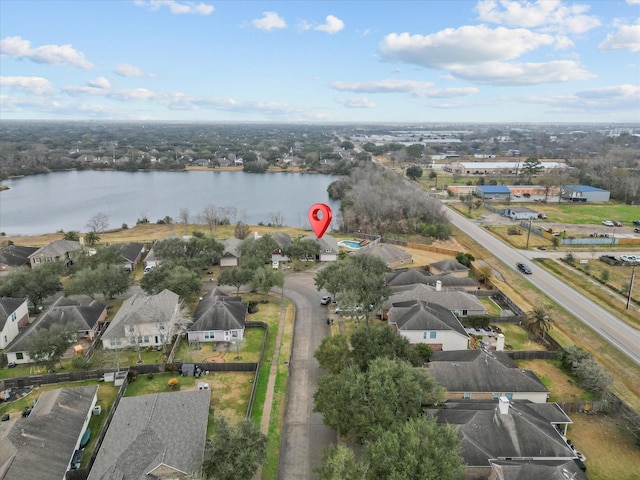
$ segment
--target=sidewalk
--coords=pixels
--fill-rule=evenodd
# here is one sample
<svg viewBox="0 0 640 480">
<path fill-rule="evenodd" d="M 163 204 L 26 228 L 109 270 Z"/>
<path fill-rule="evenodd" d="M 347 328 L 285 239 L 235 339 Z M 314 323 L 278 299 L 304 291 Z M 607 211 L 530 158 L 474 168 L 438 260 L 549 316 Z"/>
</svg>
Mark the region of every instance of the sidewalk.
<svg viewBox="0 0 640 480">
<path fill-rule="evenodd" d="M 278 300 L 281 308 L 275 346 L 270 369 L 265 398 L 262 417 L 260 425 L 260 429 L 262 433 L 268 436 L 273 400 L 276 379 L 279 360 L 279 355 L 286 316 L 287 309 L 284 301 Z M 253 477 L 253 480 L 260 480 L 262 472 L 262 465 L 260 465 Z"/>
</svg>

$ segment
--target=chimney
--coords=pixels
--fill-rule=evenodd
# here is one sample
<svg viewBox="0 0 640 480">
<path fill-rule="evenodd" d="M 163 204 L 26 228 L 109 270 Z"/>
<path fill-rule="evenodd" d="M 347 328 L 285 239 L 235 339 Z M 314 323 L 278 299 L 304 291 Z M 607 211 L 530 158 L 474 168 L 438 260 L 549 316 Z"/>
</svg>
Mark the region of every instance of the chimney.
<svg viewBox="0 0 640 480">
<path fill-rule="evenodd" d="M 500 333 L 497 336 L 496 351 L 503 351 L 504 349 L 505 342 L 505 338 L 504 334 Z"/>
<path fill-rule="evenodd" d="M 441 291 L 442 289 L 442 282 L 439 280 L 437 280 L 436 283 L 436 291 Z"/>
<path fill-rule="evenodd" d="M 508 414 L 509 406 L 509 400 L 506 396 L 502 396 L 500 397 L 499 398 L 499 411 L 501 415 L 504 415 Z"/>
</svg>

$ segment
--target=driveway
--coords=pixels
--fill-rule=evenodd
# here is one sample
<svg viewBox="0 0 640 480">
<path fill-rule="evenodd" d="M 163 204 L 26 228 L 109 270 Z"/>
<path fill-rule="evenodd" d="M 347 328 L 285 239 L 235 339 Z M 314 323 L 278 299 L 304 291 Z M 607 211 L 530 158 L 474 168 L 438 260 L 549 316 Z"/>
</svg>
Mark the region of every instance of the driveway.
<svg viewBox="0 0 640 480">
<path fill-rule="evenodd" d="M 315 272 L 286 274 L 284 294 L 295 304 L 296 312 L 293 343 L 281 441 L 281 447 L 278 472 L 278 478 L 284 480 L 296 480 L 317 479 L 317 474 L 313 471 L 321 465 L 323 450 L 337 440 L 336 433 L 323 424 L 322 417 L 319 413 L 313 413 L 313 396 L 317 388 L 317 380 L 322 373 L 313 354 L 325 336 L 329 334 L 329 327 L 326 323 L 328 308 L 320 305 L 321 294 L 317 291 L 313 280 Z"/>
</svg>

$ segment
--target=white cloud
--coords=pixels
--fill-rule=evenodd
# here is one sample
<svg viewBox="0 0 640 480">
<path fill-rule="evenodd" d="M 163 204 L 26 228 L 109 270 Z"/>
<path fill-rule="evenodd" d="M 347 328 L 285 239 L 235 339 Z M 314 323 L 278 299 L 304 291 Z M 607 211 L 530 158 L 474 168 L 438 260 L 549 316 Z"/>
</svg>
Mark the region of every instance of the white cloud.
<svg viewBox="0 0 640 480">
<path fill-rule="evenodd" d="M 461 87 L 457 88 L 453 88 L 431 89 L 426 90 L 415 95 L 418 97 L 439 98 L 451 98 L 464 97 L 478 93 L 479 89 L 475 87 Z"/>
<path fill-rule="evenodd" d="M 106 78 L 102 76 L 88 82 L 89 86 L 96 88 L 107 89 L 111 88 L 110 82 Z"/>
<path fill-rule="evenodd" d="M 76 50 L 70 45 L 45 45 L 35 48 L 31 48 L 30 42 L 21 38 L 20 36 L 14 36 L 0 40 L 0 54 L 9 56 L 15 58 L 26 58 L 34 62 L 57 66 L 72 66 L 86 70 L 90 70 L 94 68 L 93 64 L 85 59 L 84 54 Z"/>
<path fill-rule="evenodd" d="M 123 63 L 118 65 L 114 68 L 114 72 L 119 75 L 125 77 L 154 77 L 155 75 L 150 73 L 146 73 L 138 67 Z"/>
<path fill-rule="evenodd" d="M 268 12 L 263 12 L 263 17 L 258 19 L 251 20 L 251 25 L 258 29 L 268 31 L 275 29 L 283 29 L 287 27 L 286 21 L 275 12 L 271 11 L 266 11 Z"/>
<path fill-rule="evenodd" d="M 524 0 L 481 0 L 476 7 L 480 20 L 517 27 L 538 28 L 544 31 L 552 31 L 579 34 L 584 33 L 600 25 L 599 18 L 585 14 L 591 8 L 587 5 L 576 4 L 568 5 L 558 0 L 547 0 L 535 2 Z"/>
<path fill-rule="evenodd" d="M 350 98 L 342 98 L 336 99 L 336 102 L 342 105 L 347 108 L 375 108 L 376 104 L 372 101 L 365 97 L 354 97 Z"/>
<path fill-rule="evenodd" d="M 54 93 L 55 91 L 48 80 L 42 77 L 6 76 L 0 76 L 0 87 L 27 92 L 34 95 L 48 95 Z"/>
<path fill-rule="evenodd" d="M 198 3 L 189 1 L 180 2 L 175 0 L 135 0 L 134 3 L 136 6 L 145 7 L 152 11 L 157 11 L 162 7 L 168 7 L 172 14 L 188 14 L 209 15 L 216 9 L 211 5 L 201 2 Z"/>
<path fill-rule="evenodd" d="M 411 35 L 407 33 L 398 34 L 394 33 L 388 35 L 384 38 L 379 47 L 383 58 L 388 61 L 396 61 L 418 65 L 429 68 L 446 68 L 450 65 L 463 64 L 481 64 L 491 61 L 514 59 L 529 51 L 534 50 L 539 47 L 553 45 L 556 40 L 552 35 L 534 33 L 526 29 L 509 29 L 502 27 L 492 29 L 483 25 L 476 26 L 465 26 L 455 29 L 451 28 L 429 35 Z"/>
<path fill-rule="evenodd" d="M 636 52 L 640 51 L 640 21 L 633 25 L 622 25 L 618 27 L 618 30 L 613 33 L 608 34 L 606 38 L 598 47 L 601 50 L 628 50 L 632 52 Z"/>
<path fill-rule="evenodd" d="M 610 86 L 595 88 L 577 92 L 572 95 L 568 95 L 552 97 L 540 97 L 534 96 L 517 99 L 517 101 L 522 101 L 530 103 L 544 104 L 559 112 L 587 112 L 591 113 L 600 112 L 630 111 L 635 112 L 640 101 L 640 86 L 628 84 Z"/>
<path fill-rule="evenodd" d="M 341 91 L 349 91 L 357 93 L 412 93 L 420 91 L 433 86 L 433 83 L 429 82 L 409 80 L 399 80 L 390 79 L 365 82 L 331 82 L 330 85 L 333 89 Z"/>
<path fill-rule="evenodd" d="M 504 85 L 528 85 L 548 83 L 565 82 L 590 79 L 596 76 L 575 61 L 564 60 L 541 63 L 517 63 L 489 62 L 479 65 L 464 65 L 450 66 L 449 69 L 454 76 L 468 80 L 482 83 Z"/>
<path fill-rule="evenodd" d="M 640 0 L 627 0 L 627 3 L 632 5 L 639 4 L 640 4 Z"/>
<path fill-rule="evenodd" d="M 333 15 L 328 15 L 325 20 L 325 24 L 319 25 L 314 28 L 315 30 L 325 32 L 330 34 L 334 34 L 344 29 L 344 22 L 338 18 Z"/>
</svg>

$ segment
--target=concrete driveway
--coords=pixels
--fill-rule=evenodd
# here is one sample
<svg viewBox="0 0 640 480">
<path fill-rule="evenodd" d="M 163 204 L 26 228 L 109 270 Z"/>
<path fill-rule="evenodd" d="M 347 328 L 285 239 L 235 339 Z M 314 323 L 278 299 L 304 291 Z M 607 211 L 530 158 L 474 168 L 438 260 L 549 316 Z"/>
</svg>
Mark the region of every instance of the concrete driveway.
<svg viewBox="0 0 640 480">
<path fill-rule="evenodd" d="M 313 354 L 325 336 L 329 334 L 329 327 L 326 323 L 329 308 L 320 305 L 320 297 L 327 292 L 318 293 L 313 280 L 315 272 L 286 274 L 284 293 L 296 306 L 296 314 L 293 343 L 281 441 L 281 447 L 278 472 L 278 478 L 284 480 L 296 480 L 317 479 L 317 474 L 313 471 L 321 465 L 323 450 L 336 441 L 336 433 L 323 424 L 322 417 L 319 413 L 313 413 L 313 396 L 317 387 L 317 380 L 322 373 Z"/>
</svg>

